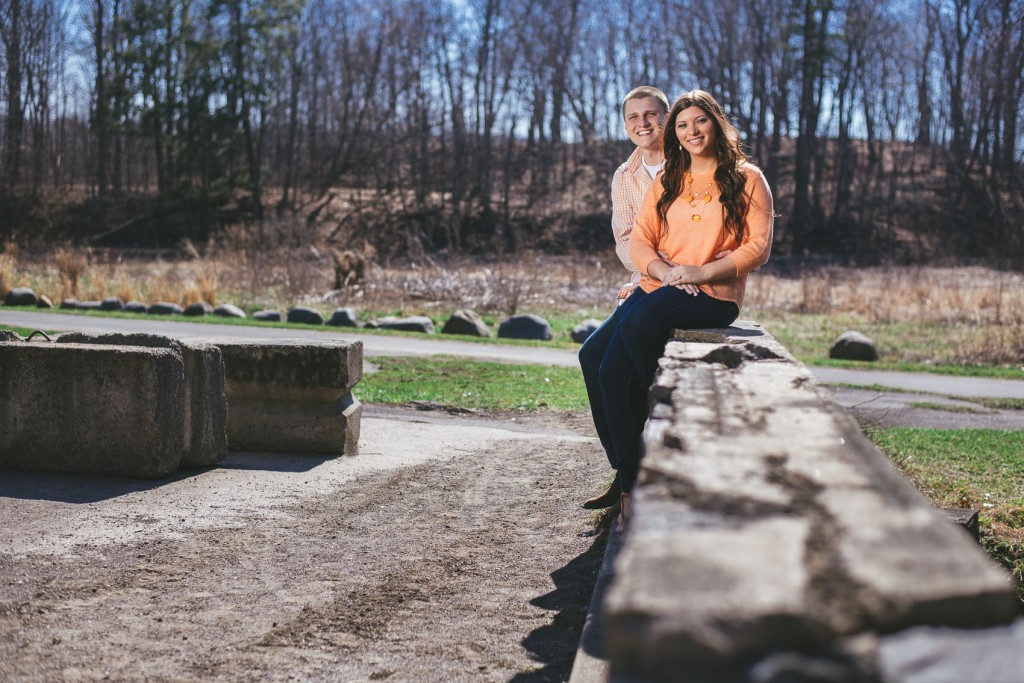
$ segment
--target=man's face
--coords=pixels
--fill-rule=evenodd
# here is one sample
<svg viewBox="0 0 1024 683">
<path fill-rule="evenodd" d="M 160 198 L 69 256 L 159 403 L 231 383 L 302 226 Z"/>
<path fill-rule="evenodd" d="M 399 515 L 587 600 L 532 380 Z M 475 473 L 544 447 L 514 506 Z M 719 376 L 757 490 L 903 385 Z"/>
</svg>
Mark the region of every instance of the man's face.
<svg viewBox="0 0 1024 683">
<path fill-rule="evenodd" d="M 625 130 L 630 140 L 638 147 L 649 150 L 662 147 L 664 126 L 667 113 L 663 111 L 661 102 L 654 96 L 627 100 L 624 105 Z"/>
</svg>

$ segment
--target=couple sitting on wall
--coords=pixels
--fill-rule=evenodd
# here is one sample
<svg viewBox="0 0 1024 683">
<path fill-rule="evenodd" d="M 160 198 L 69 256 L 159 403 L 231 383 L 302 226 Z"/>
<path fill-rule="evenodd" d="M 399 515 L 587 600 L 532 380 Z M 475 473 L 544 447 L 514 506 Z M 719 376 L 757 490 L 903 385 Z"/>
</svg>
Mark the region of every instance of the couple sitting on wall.
<svg viewBox="0 0 1024 683">
<path fill-rule="evenodd" d="M 767 261 L 772 241 L 774 214 L 772 195 L 762 172 L 747 160 L 739 145 L 739 135 L 719 104 L 709 93 L 697 89 L 679 97 L 671 107 L 661 90 L 645 86 L 631 90 L 621 105 L 626 132 L 637 149 L 615 173 L 612 183 L 612 226 L 617 254 L 633 277 L 620 291 L 615 312 L 584 342 L 579 354 L 593 418 L 602 445 L 617 474 L 606 492 L 583 503 L 585 508 L 598 509 L 620 504 L 620 529 L 630 515 L 630 495 L 637 478 L 642 450 L 641 435 L 648 416 L 647 391 L 653 382 L 659 359 L 674 329 L 726 327 L 737 318 L 743 299 L 747 274 Z"/>
</svg>

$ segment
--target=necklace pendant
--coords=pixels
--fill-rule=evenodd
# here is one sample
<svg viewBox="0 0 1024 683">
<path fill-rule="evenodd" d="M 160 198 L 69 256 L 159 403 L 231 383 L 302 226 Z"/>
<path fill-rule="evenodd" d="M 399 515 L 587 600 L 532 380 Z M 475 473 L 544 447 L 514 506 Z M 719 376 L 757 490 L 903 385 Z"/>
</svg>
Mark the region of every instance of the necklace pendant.
<svg viewBox="0 0 1024 683">
<path fill-rule="evenodd" d="M 702 218 L 701 214 L 695 213 L 694 212 L 691 216 L 691 220 L 694 222 L 701 222 Z"/>
<path fill-rule="evenodd" d="M 690 193 L 688 193 L 684 196 L 684 200 L 688 203 L 692 203 L 694 200 L 694 195 Z"/>
<path fill-rule="evenodd" d="M 706 193 L 704 196 L 704 201 L 706 202 L 710 202 L 712 199 L 712 197 L 710 193 Z"/>
</svg>

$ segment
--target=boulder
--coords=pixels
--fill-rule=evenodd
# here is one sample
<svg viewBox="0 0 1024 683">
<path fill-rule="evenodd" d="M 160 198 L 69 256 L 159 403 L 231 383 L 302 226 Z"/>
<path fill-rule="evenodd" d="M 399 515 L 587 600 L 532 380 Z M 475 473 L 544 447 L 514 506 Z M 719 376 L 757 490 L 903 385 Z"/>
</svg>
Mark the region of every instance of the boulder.
<svg viewBox="0 0 1024 683">
<path fill-rule="evenodd" d="M 324 321 L 323 317 L 319 311 L 308 307 L 297 306 L 288 311 L 287 322 L 292 323 L 315 325 L 323 325 Z"/>
<path fill-rule="evenodd" d="M 263 310 L 253 313 L 253 319 L 256 320 L 268 322 L 281 322 L 283 319 L 281 312 L 274 310 Z"/>
<path fill-rule="evenodd" d="M 31 288 L 24 287 L 16 287 L 8 292 L 4 299 L 5 306 L 36 306 L 38 302 L 38 298 Z"/>
<path fill-rule="evenodd" d="M 379 329 L 416 332 L 428 334 L 434 334 L 434 326 L 433 322 L 429 317 L 423 316 L 411 316 L 403 318 L 387 317 L 374 321 L 373 327 Z"/>
<path fill-rule="evenodd" d="M 341 307 L 335 309 L 326 324 L 330 326 L 347 327 L 353 327 L 357 328 L 361 326 L 357 318 L 357 315 L 354 309 L 349 307 Z"/>
<path fill-rule="evenodd" d="M 89 301 L 82 301 L 78 302 L 75 306 L 76 310 L 101 310 L 101 306 L 102 302 L 95 300 L 91 300 Z"/>
<path fill-rule="evenodd" d="M 601 326 L 602 322 L 592 318 L 583 321 L 572 329 L 571 336 L 574 341 L 581 344 Z"/>
<path fill-rule="evenodd" d="M 79 302 L 76 298 L 64 298 L 61 302 L 59 308 L 72 310 L 77 309 Z"/>
<path fill-rule="evenodd" d="M 531 314 L 514 315 L 500 324 L 498 334 L 498 338 L 505 338 L 535 340 L 550 341 L 553 337 L 550 326 L 547 321 L 539 316 Z"/>
<path fill-rule="evenodd" d="M 838 337 L 829 351 L 829 357 L 835 359 L 863 361 L 876 361 L 880 357 L 873 341 L 861 333 L 854 331 L 846 331 Z"/>
<path fill-rule="evenodd" d="M 123 310 L 126 312 L 135 313 L 140 313 L 144 314 L 147 313 L 149 308 L 147 304 L 139 301 L 131 301 L 126 303 Z"/>
<path fill-rule="evenodd" d="M 184 315 L 192 317 L 199 317 L 211 315 L 213 312 L 213 307 L 208 303 L 204 301 L 199 301 L 188 305 L 184 310 Z"/>
<path fill-rule="evenodd" d="M 158 302 L 149 306 L 147 313 L 151 315 L 180 315 L 184 313 L 184 309 L 178 304 L 167 302 Z"/>
<path fill-rule="evenodd" d="M 442 329 L 442 334 L 455 334 L 480 337 L 491 337 L 491 332 L 486 324 L 474 310 L 470 309 L 461 309 L 454 312 L 446 322 Z"/>
<path fill-rule="evenodd" d="M 38 297 L 37 308 L 44 309 L 53 309 L 54 305 L 51 299 L 45 295 L 41 295 Z"/>
<path fill-rule="evenodd" d="M 245 319 L 247 317 L 244 311 L 236 305 L 230 304 L 222 304 L 213 309 L 213 315 L 220 317 Z"/>
<path fill-rule="evenodd" d="M 108 311 L 120 311 L 124 309 L 125 302 L 119 297 L 106 297 L 100 303 L 99 310 Z"/>
</svg>

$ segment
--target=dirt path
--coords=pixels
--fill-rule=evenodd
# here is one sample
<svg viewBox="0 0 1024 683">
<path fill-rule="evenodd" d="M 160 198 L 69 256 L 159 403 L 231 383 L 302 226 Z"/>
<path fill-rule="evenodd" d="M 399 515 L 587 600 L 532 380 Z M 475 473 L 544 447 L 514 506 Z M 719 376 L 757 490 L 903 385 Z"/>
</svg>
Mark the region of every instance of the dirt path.
<svg viewBox="0 0 1024 683">
<path fill-rule="evenodd" d="M 578 502 L 600 488 L 608 470 L 584 416 L 487 420 L 393 411 L 364 419 L 360 456 L 330 460 L 234 455 L 223 466 L 151 484 L 104 478 L 5 473 L 0 489 L 0 513 L 5 521 L 0 558 L 0 680 L 109 680 L 552 681 L 568 677 L 603 548 L 603 538 L 581 536 L 592 524 Z"/>
</svg>

